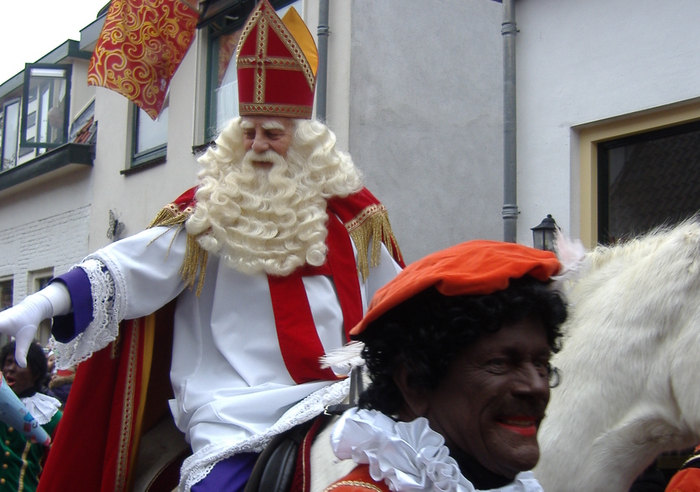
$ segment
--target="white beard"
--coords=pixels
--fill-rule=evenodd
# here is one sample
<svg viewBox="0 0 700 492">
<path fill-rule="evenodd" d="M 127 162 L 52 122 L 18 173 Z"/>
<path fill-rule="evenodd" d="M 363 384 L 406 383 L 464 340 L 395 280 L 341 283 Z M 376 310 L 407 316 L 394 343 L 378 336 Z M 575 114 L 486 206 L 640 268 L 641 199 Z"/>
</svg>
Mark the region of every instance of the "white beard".
<svg viewBox="0 0 700 492">
<path fill-rule="evenodd" d="M 220 170 L 212 184 L 203 179 L 203 185 L 197 193 L 197 206 L 187 225 L 189 233 L 207 231 L 199 237 L 199 244 L 209 252 L 217 254 L 230 266 L 246 274 L 264 273 L 280 276 L 287 275 L 306 263 L 316 266 L 323 265 L 326 257 L 327 216 L 325 200 L 303 165 L 295 162 L 295 153 L 291 151 L 286 159 L 273 151 L 260 155 L 250 151 L 244 157 L 241 163 L 226 164 L 226 169 Z M 264 169 L 252 161 L 271 161 L 272 168 Z"/>
</svg>

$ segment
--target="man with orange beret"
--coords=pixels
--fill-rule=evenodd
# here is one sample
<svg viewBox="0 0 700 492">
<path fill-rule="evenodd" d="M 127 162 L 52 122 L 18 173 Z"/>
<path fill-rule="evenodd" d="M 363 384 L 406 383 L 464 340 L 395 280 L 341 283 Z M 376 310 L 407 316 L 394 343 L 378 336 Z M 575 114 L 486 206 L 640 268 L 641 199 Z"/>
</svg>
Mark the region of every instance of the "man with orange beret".
<svg viewBox="0 0 700 492">
<path fill-rule="evenodd" d="M 331 438 L 333 450 L 340 459 L 353 459 L 358 465 L 348 476 L 325 489 L 332 492 L 427 490 L 534 492 L 543 490 L 530 471 L 539 459 L 537 432 L 548 402 L 550 383 L 556 383 L 556 371 L 549 366 L 550 355 L 557 350 L 561 326 L 566 317 L 566 305 L 549 280 L 561 268 L 555 254 L 509 243 L 471 241 L 440 251 L 410 265 L 376 294 L 365 317 L 351 332 L 353 338 L 364 343 L 362 353 L 372 382 L 360 398 L 359 407 L 346 411 L 336 425 Z"/>
<path fill-rule="evenodd" d="M 253 10 L 242 31 L 236 55 L 240 117 L 233 120 L 201 158 L 200 184 L 163 209 L 149 229 L 99 250 L 41 292 L 0 315 L 0 331 L 26 340 L 42 318 L 53 317 L 59 367 L 80 364 L 64 420 L 52 455 L 88 469 L 62 466 L 81 477 L 80 490 L 128 490 L 141 434 L 155 405 L 167 410 L 156 373 L 168 372 L 173 392 L 168 409 L 194 451 L 181 467 L 181 490 L 240 490 L 245 484 L 257 456 L 272 437 L 321 413 L 326 405 L 340 403 L 348 389 L 342 375 L 319 367 L 319 356 L 346 343 L 349 329 L 359 322 L 373 293 L 400 272 L 401 257 L 382 204 L 362 185 L 362 176 L 348 155 L 337 148 L 335 135 L 323 124 L 312 119 L 317 55 L 311 34 L 293 7 L 281 20 L 268 1 L 262 0 Z M 69 490 L 71 477 L 54 473 L 50 462 L 41 481 L 46 490 Z M 172 336 L 160 328 L 169 317 L 173 319 Z M 95 389 L 115 388 L 109 399 Z M 160 357 L 162 351 L 172 352 L 172 360 Z M 105 435 L 94 430 L 110 428 Z"/>
</svg>

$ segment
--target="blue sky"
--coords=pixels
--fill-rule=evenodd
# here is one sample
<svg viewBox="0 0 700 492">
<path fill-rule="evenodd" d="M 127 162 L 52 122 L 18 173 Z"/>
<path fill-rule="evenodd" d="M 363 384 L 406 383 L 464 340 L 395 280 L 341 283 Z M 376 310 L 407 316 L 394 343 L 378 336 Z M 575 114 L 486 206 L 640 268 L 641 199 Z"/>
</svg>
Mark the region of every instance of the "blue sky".
<svg viewBox="0 0 700 492">
<path fill-rule="evenodd" d="M 80 30 L 95 20 L 98 11 L 107 4 L 108 0 L 26 0 L 20 1 L 0 0 L 0 16 L 3 20 L 3 27 L 0 31 L 0 84 L 24 69 L 24 64 L 34 62 L 64 42 L 68 39 L 79 40 Z"/>
</svg>

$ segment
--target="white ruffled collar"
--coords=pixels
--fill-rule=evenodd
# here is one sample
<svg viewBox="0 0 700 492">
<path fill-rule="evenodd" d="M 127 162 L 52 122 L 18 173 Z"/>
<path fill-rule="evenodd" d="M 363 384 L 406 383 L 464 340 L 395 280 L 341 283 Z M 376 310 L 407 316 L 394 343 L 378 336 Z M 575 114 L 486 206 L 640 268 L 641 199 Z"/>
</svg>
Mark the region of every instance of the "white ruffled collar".
<svg viewBox="0 0 700 492">
<path fill-rule="evenodd" d="M 59 410 L 61 406 L 61 402 L 57 399 L 47 395 L 38 392 L 29 397 L 21 398 L 21 401 L 25 406 L 29 412 L 40 425 L 44 425 L 48 423 Z"/>
<path fill-rule="evenodd" d="M 345 412 L 334 428 L 331 438 L 331 445 L 336 456 L 341 459 L 351 459 L 359 464 L 368 464 L 370 475 L 375 481 L 383 480 L 393 491 L 477 492 L 473 485 L 462 475 L 456 462 L 449 454 L 449 450 L 444 444 L 444 438 L 429 427 L 427 419 L 419 418 L 411 422 L 397 422 L 380 412 L 353 408 Z M 542 488 L 531 472 L 521 472 L 510 485 L 491 490 L 501 492 L 541 492 Z"/>
</svg>

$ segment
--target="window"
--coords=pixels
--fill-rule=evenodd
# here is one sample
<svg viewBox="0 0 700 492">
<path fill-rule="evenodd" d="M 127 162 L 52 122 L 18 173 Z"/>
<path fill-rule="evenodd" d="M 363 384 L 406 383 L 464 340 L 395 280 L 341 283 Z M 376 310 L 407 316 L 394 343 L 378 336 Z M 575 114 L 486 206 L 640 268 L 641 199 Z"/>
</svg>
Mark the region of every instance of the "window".
<svg viewBox="0 0 700 492">
<path fill-rule="evenodd" d="M 26 66 L 24 73 L 24 85 L 13 88 L 0 101 L 2 108 L 0 112 L 0 153 L 2 157 L 0 172 L 6 171 L 31 160 L 45 153 L 48 149 L 59 146 L 67 142 L 67 128 L 70 99 L 70 65 L 35 64 Z"/>
<path fill-rule="evenodd" d="M 0 280 L 0 312 L 12 306 L 13 302 L 13 278 L 8 279 Z"/>
<path fill-rule="evenodd" d="M 210 29 L 209 50 L 207 121 L 206 137 L 209 141 L 216 136 L 226 125 L 230 120 L 238 116 L 238 100 L 237 77 L 235 62 L 235 53 L 242 28 L 253 6 L 244 2 L 237 5 L 237 9 L 222 10 L 222 15 L 211 19 L 206 22 Z M 279 15 L 283 16 L 291 5 L 301 13 L 302 0 L 293 1 L 289 0 L 274 0 L 270 3 L 276 8 Z"/>
<path fill-rule="evenodd" d="M 133 134 L 133 147 L 131 168 L 150 163 L 152 164 L 165 161 L 167 150 L 168 116 L 168 107 L 166 103 L 157 119 L 153 121 L 146 112 L 134 105 Z"/>
<path fill-rule="evenodd" d="M 18 98 L 6 102 L 3 106 L 2 113 L 2 164 L 0 168 L 3 171 L 17 166 L 20 107 L 20 99 Z"/>
<path fill-rule="evenodd" d="M 11 278 L 0 279 L 0 312 L 12 306 L 13 304 L 13 279 Z M 10 337 L 4 334 L 0 334 L 0 347 L 4 345 L 10 341 Z"/>
<path fill-rule="evenodd" d="M 69 132 L 69 142 L 84 143 L 94 143 L 94 139 L 96 135 L 97 124 L 94 120 L 95 100 L 94 98 L 88 103 L 71 124 Z"/>
<path fill-rule="evenodd" d="M 29 293 L 35 293 L 47 286 L 54 275 L 53 272 L 53 267 L 39 270 L 28 272 L 28 284 Z M 46 346 L 49 340 L 51 333 L 51 319 L 47 319 L 42 321 L 38 327 L 34 338 L 43 346 Z"/>
<path fill-rule="evenodd" d="M 609 243 L 623 238 L 635 236 L 659 226 L 675 224 L 700 211 L 700 194 L 696 193 L 700 187 L 700 121 L 612 140 L 598 144 L 598 241 L 604 243 Z"/>
<path fill-rule="evenodd" d="M 608 230 L 611 218 L 604 217 L 607 212 L 606 198 L 601 196 L 609 193 L 611 178 L 613 182 L 619 179 L 618 164 L 612 163 L 612 171 L 604 168 L 605 164 L 600 162 L 599 155 L 609 151 L 623 153 L 625 150 L 613 150 L 633 141 L 622 140 L 636 136 L 652 141 L 656 132 L 665 130 L 685 132 L 691 130 L 687 125 L 700 121 L 700 101 L 695 100 L 671 105 L 665 108 L 657 108 L 597 122 L 589 123 L 573 129 L 578 133 L 579 155 L 579 169 L 572 169 L 572 176 L 578 175 L 580 208 L 578 210 L 579 236 L 586 248 L 592 248 L 600 241 L 606 241 L 627 233 L 623 228 L 612 232 Z M 694 169 L 688 164 L 688 179 L 693 179 Z M 573 208 L 573 217 L 572 225 L 576 220 L 576 208 Z M 620 156 L 613 156 L 613 160 L 619 160 Z"/>
<path fill-rule="evenodd" d="M 31 148 L 51 148 L 67 143 L 70 102 L 70 83 L 71 65 L 35 64 L 26 66 L 24 74 L 21 137 L 21 146 Z"/>
</svg>

